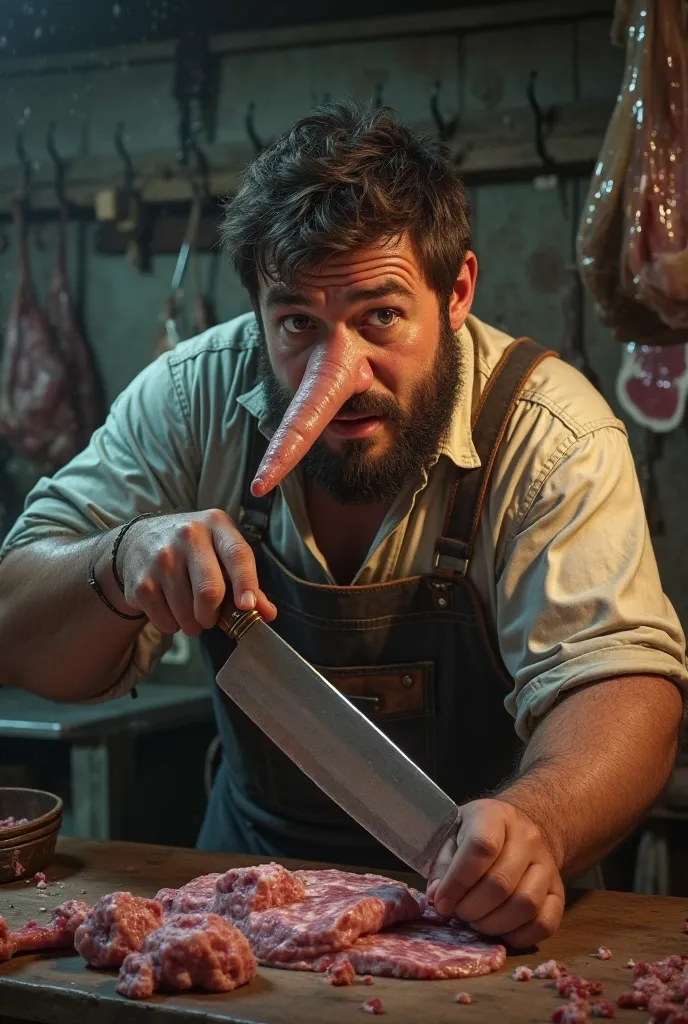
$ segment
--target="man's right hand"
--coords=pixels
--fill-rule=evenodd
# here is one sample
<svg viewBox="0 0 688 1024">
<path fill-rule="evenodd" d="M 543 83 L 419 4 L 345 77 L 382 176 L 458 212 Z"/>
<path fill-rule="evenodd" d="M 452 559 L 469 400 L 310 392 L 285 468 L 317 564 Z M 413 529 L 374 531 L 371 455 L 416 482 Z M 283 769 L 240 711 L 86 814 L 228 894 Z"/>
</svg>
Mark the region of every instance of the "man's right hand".
<svg viewBox="0 0 688 1024">
<path fill-rule="evenodd" d="M 143 519 L 133 524 L 124 535 L 117 555 L 117 567 L 124 584 L 126 601 L 133 611 L 142 611 L 159 631 L 168 635 L 181 630 L 190 637 L 216 625 L 221 608 L 227 597 L 232 597 L 236 607 L 242 610 L 256 609 L 267 622 L 276 617 L 276 608 L 259 588 L 253 551 L 227 514 L 217 509 L 207 511 L 166 515 Z"/>
</svg>

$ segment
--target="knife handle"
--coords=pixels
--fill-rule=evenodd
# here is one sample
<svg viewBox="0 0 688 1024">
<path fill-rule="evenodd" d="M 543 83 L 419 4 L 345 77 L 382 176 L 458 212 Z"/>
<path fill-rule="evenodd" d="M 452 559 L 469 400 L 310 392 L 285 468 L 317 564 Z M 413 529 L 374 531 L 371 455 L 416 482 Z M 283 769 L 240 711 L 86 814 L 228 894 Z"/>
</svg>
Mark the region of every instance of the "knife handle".
<svg viewBox="0 0 688 1024">
<path fill-rule="evenodd" d="M 238 642 L 250 627 L 258 621 L 262 621 L 260 614 L 255 609 L 247 611 L 234 610 L 227 616 L 221 613 L 217 624 L 227 635 L 231 639 Z"/>
</svg>

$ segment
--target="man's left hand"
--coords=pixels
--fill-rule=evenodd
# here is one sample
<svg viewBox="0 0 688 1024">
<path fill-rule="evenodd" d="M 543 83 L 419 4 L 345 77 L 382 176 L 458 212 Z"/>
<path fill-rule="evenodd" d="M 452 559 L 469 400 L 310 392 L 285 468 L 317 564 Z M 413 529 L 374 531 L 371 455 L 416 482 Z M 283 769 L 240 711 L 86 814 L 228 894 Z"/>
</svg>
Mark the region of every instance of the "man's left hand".
<svg viewBox="0 0 688 1024">
<path fill-rule="evenodd" d="M 461 809 L 462 820 L 457 837 L 446 842 L 432 867 L 428 880 L 428 894 L 439 913 L 455 915 L 486 935 L 501 936 L 512 947 L 525 948 L 552 936 L 559 926 L 564 908 L 564 887 L 552 853 L 540 829 L 523 811 L 503 800 L 481 799 L 464 805 Z"/>
</svg>

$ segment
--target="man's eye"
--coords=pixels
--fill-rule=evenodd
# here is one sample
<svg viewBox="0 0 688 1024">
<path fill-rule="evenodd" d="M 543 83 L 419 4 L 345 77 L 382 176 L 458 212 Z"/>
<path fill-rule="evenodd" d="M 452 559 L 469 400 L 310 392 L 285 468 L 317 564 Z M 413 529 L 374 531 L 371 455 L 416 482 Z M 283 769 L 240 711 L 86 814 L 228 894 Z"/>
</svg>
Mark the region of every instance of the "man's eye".
<svg viewBox="0 0 688 1024">
<path fill-rule="evenodd" d="M 384 328 L 393 326 L 398 322 L 399 318 L 398 314 L 392 309 L 373 310 L 368 317 L 368 322 L 371 326 Z"/>
<path fill-rule="evenodd" d="M 286 316 L 281 320 L 283 327 L 290 333 L 300 333 L 307 330 L 314 325 L 310 317 L 300 314 Z"/>
</svg>

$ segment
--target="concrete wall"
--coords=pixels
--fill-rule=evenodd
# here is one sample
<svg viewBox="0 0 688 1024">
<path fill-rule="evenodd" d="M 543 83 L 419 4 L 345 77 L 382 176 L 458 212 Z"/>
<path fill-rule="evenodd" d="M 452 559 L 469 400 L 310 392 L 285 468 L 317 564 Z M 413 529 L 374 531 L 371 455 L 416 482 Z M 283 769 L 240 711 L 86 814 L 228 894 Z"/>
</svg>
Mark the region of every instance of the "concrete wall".
<svg viewBox="0 0 688 1024">
<path fill-rule="evenodd" d="M 384 99 L 412 123 L 428 124 L 429 98 L 436 80 L 442 80 L 441 104 L 447 115 L 508 112 L 526 107 L 526 86 L 530 70 L 538 70 L 538 89 L 543 105 L 588 99 L 611 104 L 618 90 L 624 55 L 609 43 L 609 24 L 602 19 L 592 19 L 556 25 L 316 46 L 294 46 L 272 51 L 229 54 L 222 58 L 216 138 L 219 142 L 245 141 L 243 119 L 248 101 L 256 102 L 256 127 L 269 140 L 326 94 L 369 98 L 379 83 L 384 87 Z M 482 267 L 475 312 L 514 334 L 527 334 L 556 349 L 563 333 L 560 294 L 563 268 L 573 257 L 575 228 L 587 183 L 570 180 L 563 190 L 537 191 L 530 182 L 473 186 L 474 244 Z M 43 160 L 45 131 L 50 120 L 58 120 L 58 142 L 66 154 L 110 154 L 115 123 L 124 120 L 134 161 L 137 151 L 176 146 L 176 113 L 172 96 L 173 65 L 165 60 L 143 67 L 129 67 L 126 60 L 85 72 L 17 76 L 0 80 L 0 167 L 14 163 L 13 144 L 18 120 L 24 120 L 28 153 Z M 71 256 L 74 280 L 80 282 L 86 324 L 111 400 L 149 360 L 157 329 L 157 316 L 173 271 L 174 257 L 155 257 L 152 273 L 141 274 L 120 259 L 93 253 L 93 225 L 73 226 Z M 683 586 L 688 567 L 687 518 L 683 512 L 688 489 L 686 435 L 681 429 L 667 439 L 659 478 L 667 530 L 655 543 L 667 592 L 688 623 L 688 599 Z M 229 269 L 219 265 L 217 254 L 198 257 L 198 272 L 221 317 L 227 318 L 247 309 L 247 301 Z M 587 320 L 588 349 L 606 396 L 615 407 L 614 382 L 621 351 L 589 309 Z M 5 225 L 1 227 L 11 244 L 0 256 L 0 318 L 6 312 L 14 281 L 15 249 Z M 47 287 L 53 228 L 42 230 L 48 249 L 40 250 L 32 236 L 31 253 L 39 291 Z M 640 432 L 631 426 L 633 444 L 639 444 Z"/>
</svg>

